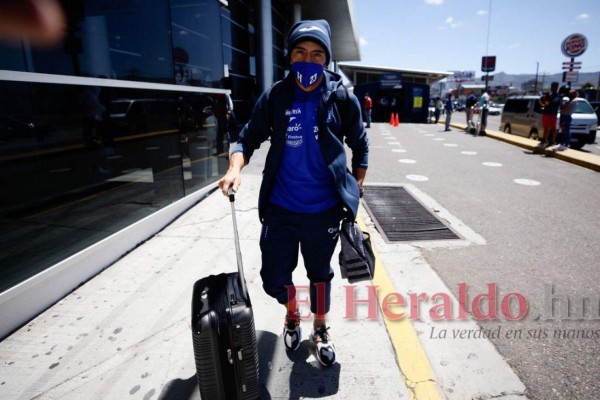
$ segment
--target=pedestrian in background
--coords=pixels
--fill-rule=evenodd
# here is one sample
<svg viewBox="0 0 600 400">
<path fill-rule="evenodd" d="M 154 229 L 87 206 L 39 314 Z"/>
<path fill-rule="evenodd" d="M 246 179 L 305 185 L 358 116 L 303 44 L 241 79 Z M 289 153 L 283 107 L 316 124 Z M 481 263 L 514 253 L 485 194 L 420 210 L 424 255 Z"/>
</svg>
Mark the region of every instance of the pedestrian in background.
<svg viewBox="0 0 600 400">
<path fill-rule="evenodd" d="M 479 136 L 486 136 L 487 119 L 489 108 L 489 96 L 487 92 L 488 91 L 484 91 L 479 101 L 480 123 L 479 132 Z"/>
<path fill-rule="evenodd" d="M 438 97 L 436 97 L 434 107 L 435 107 L 434 112 L 434 119 L 436 124 L 438 123 L 440 116 L 440 114 L 443 108 L 443 104 L 440 98 Z"/>
<path fill-rule="evenodd" d="M 540 148 L 544 148 L 556 144 L 556 139 L 557 133 L 556 129 L 557 125 L 557 115 L 559 110 L 561 98 L 559 96 L 558 92 L 559 82 L 552 82 L 551 85 L 550 91 L 542 95 L 539 101 L 542 108 L 542 121 L 543 131 L 544 131 L 542 140 L 538 146 Z"/>
<path fill-rule="evenodd" d="M 452 114 L 454 110 L 454 105 L 453 98 L 451 93 L 448 93 L 444 108 L 445 112 L 445 131 L 450 131 L 450 127 L 449 129 Z"/>
<path fill-rule="evenodd" d="M 575 109 L 575 103 L 573 100 L 577 97 L 577 93 L 575 90 L 571 90 L 568 92 L 568 96 L 563 97 L 561 106 L 560 107 L 560 115 L 559 124 L 561 132 L 561 139 L 559 145 L 556 150 L 563 151 L 569 148 L 571 140 L 571 132 L 570 128 L 572 120 L 572 115 Z"/>
<path fill-rule="evenodd" d="M 369 96 L 369 92 L 366 92 L 364 98 L 363 106 L 365 119 L 366 123 L 366 128 L 370 128 L 371 123 L 372 109 L 372 100 Z"/>
<path fill-rule="evenodd" d="M 466 131 L 469 132 L 471 127 L 473 126 L 473 120 L 472 122 L 473 113 L 473 109 L 474 107 L 477 103 L 477 96 L 473 93 L 472 93 L 467 97 L 465 106 L 466 124 L 467 124 Z"/>
<path fill-rule="evenodd" d="M 379 101 L 379 110 L 378 114 L 385 122 L 389 121 L 390 117 L 389 106 L 389 102 L 386 96 L 382 96 Z"/>
<path fill-rule="evenodd" d="M 368 161 L 368 138 L 363 125 L 359 100 L 343 86 L 341 76 L 325 69 L 331 59 L 331 34 L 329 24 L 324 20 L 298 22 L 289 30 L 288 41 L 291 73 L 265 91 L 258 100 L 250 120 L 243 128 L 236 146 L 231 149 L 229 169 L 218 185 L 226 196 L 230 186 L 237 193 L 241 181 L 241 171 L 261 144 L 270 139 L 270 145 L 264 168 L 258 203 L 259 215 L 262 225 L 260 244 L 262 255 L 261 275 L 264 290 L 287 309 L 282 336 L 287 351 L 295 351 L 302 340 L 301 321 L 292 274 L 297 265 L 300 249 L 310 284 L 310 309 L 314 316 L 313 330 L 309 338 L 316 349 L 317 360 L 323 365 L 328 366 L 335 364 L 336 352 L 327 324 L 327 315 L 330 309 L 331 284 L 334 274 L 330 264 L 340 232 L 340 222 L 344 216 L 356 218 Z M 348 170 L 344 141 L 352 151 L 352 173 Z"/>
</svg>

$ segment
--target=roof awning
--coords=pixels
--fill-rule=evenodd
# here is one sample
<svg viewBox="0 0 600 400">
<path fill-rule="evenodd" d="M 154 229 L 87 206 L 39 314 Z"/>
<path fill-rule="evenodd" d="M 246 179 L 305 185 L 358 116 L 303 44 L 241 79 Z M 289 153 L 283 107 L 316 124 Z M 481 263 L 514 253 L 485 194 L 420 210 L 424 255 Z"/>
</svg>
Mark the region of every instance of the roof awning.
<svg viewBox="0 0 600 400">
<path fill-rule="evenodd" d="M 411 81 L 422 82 L 430 85 L 448 77 L 453 76 L 453 72 L 445 71 L 419 70 L 388 67 L 380 66 L 372 66 L 344 63 L 340 63 L 339 67 L 344 74 L 355 84 L 354 77 L 356 73 L 365 73 L 374 75 L 395 74 L 400 74 L 402 80 Z"/>
<path fill-rule="evenodd" d="M 354 11 L 350 0 L 305 0 L 297 3 L 301 5 L 301 19 L 306 20 L 323 19 L 327 20 L 331 27 L 332 33 L 332 61 L 361 61 L 360 54 L 359 41 L 355 24 Z"/>
</svg>

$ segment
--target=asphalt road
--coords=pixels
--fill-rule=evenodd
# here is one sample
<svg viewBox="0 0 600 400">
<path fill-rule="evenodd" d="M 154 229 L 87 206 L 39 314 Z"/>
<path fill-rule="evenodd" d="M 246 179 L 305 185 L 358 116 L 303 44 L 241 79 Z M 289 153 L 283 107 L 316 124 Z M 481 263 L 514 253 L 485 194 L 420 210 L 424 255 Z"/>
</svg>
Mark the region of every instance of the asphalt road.
<svg viewBox="0 0 600 400">
<path fill-rule="evenodd" d="M 496 285 L 498 292 L 497 318 L 477 321 L 485 329 L 513 330 L 514 334 L 491 340 L 524 382 L 532 399 L 597 399 L 600 393 L 598 354 L 600 350 L 599 274 L 600 234 L 600 217 L 598 173 L 584 168 L 485 137 L 473 137 L 456 129 L 443 133 L 443 125 L 421 124 L 401 124 L 397 129 L 385 124 L 374 124 L 368 133 L 371 142 L 370 165 L 367 180 L 373 182 L 411 183 L 431 197 L 486 240 L 486 244 L 454 248 L 436 248 L 422 251 L 429 264 L 458 297 L 458 283 L 468 283 L 470 296 L 487 293 L 491 285 Z M 509 293 L 518 293 L 527 300 L 528 312 L 521 320 L 513 321 L 508 318 L 520 311 L 513 301 L 510 309 L 501 308 L 501 300 Z M 584 298 L 586 303 L 582 316 L 577 316 Z M 455 114 L 456 121 L 462 122 L 464 114 Z M 570 314 L 563 308 L 570 300 Z M 496 125 L 491 117 L 489 127 Z"/>
</svg>

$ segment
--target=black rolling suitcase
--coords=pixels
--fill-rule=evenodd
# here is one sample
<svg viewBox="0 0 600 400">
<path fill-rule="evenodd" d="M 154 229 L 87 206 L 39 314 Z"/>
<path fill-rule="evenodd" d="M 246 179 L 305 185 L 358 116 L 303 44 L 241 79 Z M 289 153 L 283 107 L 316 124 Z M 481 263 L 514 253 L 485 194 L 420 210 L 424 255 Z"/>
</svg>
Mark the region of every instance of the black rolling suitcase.
<svg viewBox="0 0 600 400">
<path fill-rule="evenodd" d="M 260 394 L 257 346 L 252 307 L 247 289 L 243 270 L 235 212 L 233 191 L 229 190 L 232 213 L 238 272 L 213 275 L 198 280 L 194 285 L 192 304 L 192 330 L 196 369 L 200 395 L 203 400 L 224 399 L 258 399 Z"/>
</svg>

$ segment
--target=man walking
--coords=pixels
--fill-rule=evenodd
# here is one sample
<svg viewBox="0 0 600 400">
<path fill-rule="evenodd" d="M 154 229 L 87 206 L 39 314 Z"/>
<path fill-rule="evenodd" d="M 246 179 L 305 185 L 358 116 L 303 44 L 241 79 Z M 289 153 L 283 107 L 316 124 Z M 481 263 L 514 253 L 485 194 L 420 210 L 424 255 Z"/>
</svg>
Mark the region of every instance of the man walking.
<svg viewBox="0 0 600 400">
<path fill-rule="evenodd" d="M 369 92 L 366 92 L 364 98 L 364 105 L 363 105 L 365 116 L 366 128 L 370 128 L 371 123 L 372 109 L 372 100 L 369 96 Z"/>
<path fill-rule="evenodd" d="M 468 134 L 473 126 L 473 122 L 472 118 L 473 118 L 474 107 L 477 103 L 477 96 L 473 93 L 471 93 L 467 98 L 465 105 L 466 125 L 466 130 Z"/>
<path fill-rule="evenodd" d="M 314 316 L 313 329 L 309 338 L 315 347 L 317 360 L 324 366 L 334 365 L 336 358 L 335 347 L 327 325 L 327 315 L 330 309 L 331 281 L 334 275 L 330 262 L 338 239 L 340 222 L 344 214 L 356 217 L 368 163 L 368 140 L 362 121 L 360 104 L 357 98 L 346 90 L 339 75 L 325 69 L 331 59 L 331 34 L 329 24 L 324 20 L 300 21 L 291 28 L 288 37 L 291 73 L 262 94 L 256 105 L 251 118 L 241 132 L 238 143 L 231 150 L 229 170 L 218 184 L 225 195 L 230 186 L 237 192 L 240 186 L 240 172 L 262 142 L 270 139 L 271 143 L 265 164 L 258 205 L 262 228 L 260 239 L 262 258 L 261 276 L 264 290 L 286 308 L 283 338 L 287 350 L 294 351 L 299 347 L 302 337 L 298 308 L 292 274 L 297 265 L 299 248 L 302 254 L 310 283 L 310 309 Z M 348 170 L 344 142 L 348 144 L 352 152 L 352 173 Z"/>
<path fill-rule="evenodd" d="M 557 116 L 561 101 L 558 92 L 559 82 L 552 82 L 551 84 L 550 91 L 541 96 L 540 100 L 540 104 L 543 108 L 542 113 L 543 138 L 538 147 L 543 148 L 556 144 L 557 128 Z"/>
<path fill-rule="evenodd" d="M 452 94 L 448 92 L 447 97 L 445 104 L 445 131 L 450 131 L 450 128 L 449 128 L 452 115 L 454 108 Z"/>
<path fill-rule="evenodd" d="M 489 96 L 487 92 L 488 91 L 484 91 L 479 101 L 480 124 L 478 135 L 481 136 L 486 136 L 487 119 L 489 108 Z"/>
</svg>

